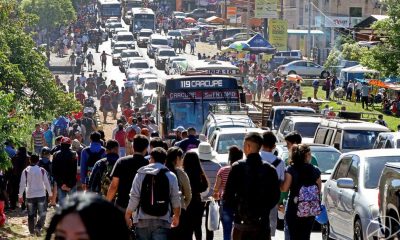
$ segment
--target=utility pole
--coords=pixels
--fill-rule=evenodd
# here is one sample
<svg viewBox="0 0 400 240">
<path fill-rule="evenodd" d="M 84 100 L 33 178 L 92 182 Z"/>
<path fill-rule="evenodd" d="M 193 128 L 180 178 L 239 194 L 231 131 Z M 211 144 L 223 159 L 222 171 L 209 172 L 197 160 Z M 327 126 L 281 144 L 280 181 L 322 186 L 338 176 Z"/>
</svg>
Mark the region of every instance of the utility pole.
<svg viewBox="0 0 400 240">
<path fill-rule="evenodd" d="M 311 0 L 308 0 L 308 28 L 307 41 L 306 46 L 307 44 L 307 59 L 310 60 L 311 56 L 311 45 L 312 47 L 311 38 Z"/>
<path fill-rule="evenodd" d="M 283 5 L 283 0 L 280 0 L 280 18 L 282 21 L 284 14 L 284 13 L 283 10 L 284 12 Z"/>
<path fill-rule="evenodd" d="M 250 32 L 250 0 L 248 0 L 247 3 L 247 22 L 246 20 L 247 26 L 247 33 L 249 36 Z"/>
</svg>

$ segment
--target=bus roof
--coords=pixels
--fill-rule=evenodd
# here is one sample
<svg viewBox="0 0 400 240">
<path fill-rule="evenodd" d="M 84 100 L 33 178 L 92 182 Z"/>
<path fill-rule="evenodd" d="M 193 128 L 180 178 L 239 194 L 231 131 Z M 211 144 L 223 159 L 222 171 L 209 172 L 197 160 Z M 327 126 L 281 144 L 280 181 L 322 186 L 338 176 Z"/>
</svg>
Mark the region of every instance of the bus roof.
<svg viewBox="0 0 400 240">
<path fill-rule="evenodd" d="M 102 5 L 120 4 L 118 5 L 122 4 L 117 0 L 98 0 L 98 3 Z"/>
<path fill-rule="evenodd" d="M 154 11 L 152 9 L 146 8 L 132 8 L 131 13 L 132 11 L 132 15 L 139 14 L 150 14 L 154 15 Z"/>
<path fill-rule="evenodd" d="M 194 60 L 192 61 L 188 61 L 188 65 L 189 64 L 191 69 L 197 70 L 212 69 L 226 69 L 239 70 L 239 68 L 231 63 L 226 61 L 212 60 Z"/>
</svg>

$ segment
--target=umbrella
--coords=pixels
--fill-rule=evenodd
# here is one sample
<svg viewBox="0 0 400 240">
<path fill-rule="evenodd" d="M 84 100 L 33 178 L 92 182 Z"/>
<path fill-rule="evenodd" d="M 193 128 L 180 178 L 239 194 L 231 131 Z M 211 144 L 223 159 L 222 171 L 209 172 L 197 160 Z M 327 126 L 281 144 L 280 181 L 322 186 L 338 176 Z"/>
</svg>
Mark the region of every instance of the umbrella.
<svg viewBox="0 0 400 240">
<path fill-rule="evenodd" d="M 369 83 L 371 86 L 375 86 L 381 88 L 388 88 L 388 85 L 385 83 L 379 80 L 373 79 L 374 80 L 370 80 Z"/>
<path fill-rule="evenodd" d="M 225 20 L 221 18 L 216 16 L 213 16 L 208 18 L 207 17 L 206 22 L 214 24 L 221 24 L 225 23 Z"/>
<path fill-rule="evenodd" d="M 244 48 L 248 48 L 248 44 L 244 41 L 237 41 L 231 44 L 229 44 L 231 45 L 227 48 L 230 49 L 238 51 L 242 51 Z"/>
<path fill-rule="evenodd" d="M 189 23 L 196 23 L 197 22 L 194 18 L 188 17 L 187 16 L 184 20 L 184 22 Z"/>
<path fill-rule="evenodd" d="M 287 75 L 287 80 L 292 81 L 299 81 L 297 80 L 303 81 L 303 78 L 300 76 L 296 74 L 289 74 L 291 75 Z"/>
</svg>

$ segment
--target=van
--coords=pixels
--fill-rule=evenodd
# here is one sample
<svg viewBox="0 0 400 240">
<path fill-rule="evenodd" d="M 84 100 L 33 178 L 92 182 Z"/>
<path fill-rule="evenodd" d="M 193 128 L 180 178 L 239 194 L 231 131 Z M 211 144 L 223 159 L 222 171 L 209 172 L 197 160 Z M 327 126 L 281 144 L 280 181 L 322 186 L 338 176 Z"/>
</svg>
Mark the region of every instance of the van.
<svg viewBox="0 0 400 240">
<path fill-rule="evenodd" d="M 133 48 L 135 47 L 133 34 L 130 32 L 119 32 L 113 36 L 111 43 L 112 47 L 118 42 L 118 43 L 122 43 L 128 47 L 126 48 Z"/>
<path fill-rule="evenodd" d="M 334 147 L 343 153 L 357 150 L 370 149 L 372 148 L 380 132 L 387 132 L 391 131 L 388 128 L 378 124 L 358 120 L 338 119 L 323 119 L 317 129 L 314 138 L 314 143 L 330 145 Z"/>
<path fill-rule="evenodd" d="M 302 60 L 303 58 L 302 54 L 300 50 L 293 50 L 291 51 L 280 51 L 276 53 L 275 54 L 273 58 L 286 58 L 291 59 Z"/>
<path fill-rule="evenodd" d="M 380 133 L 377 138 L 373 147 L 375 149 L 380 149 L 397 148 L 395 149 L 400 148 L 400 132 L 387 132 L 383 133 Z"/>
<path fill-rule="evenodd" d="M 313 116 L 308 116 L 305 114 L 302 116 L 287 116 L 284 118 L 276 135 L 279 142 L 285 142 L 284 137 L 289 133 L 295 131 L 299 132 L 301 134 L 303 143 L 313 143 L 315 133 L 322 119 L 321 117 Z"/>
</svg>

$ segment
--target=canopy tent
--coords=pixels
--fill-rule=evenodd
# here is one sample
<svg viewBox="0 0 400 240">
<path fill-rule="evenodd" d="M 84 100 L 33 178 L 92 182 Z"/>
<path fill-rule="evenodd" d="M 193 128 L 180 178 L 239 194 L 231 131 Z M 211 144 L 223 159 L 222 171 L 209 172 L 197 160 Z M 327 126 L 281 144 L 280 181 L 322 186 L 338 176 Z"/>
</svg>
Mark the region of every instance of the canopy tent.
<svg viewBox="0 0 400 240">
<path fill-rule="evenodd" d="M 213 16 L 206 19 L 207 24 L 208 23 L 217 24 L 224 24 L 225 22 L 226 21 L 222 18 L 215 16 Z"/>
<path fill-rule="evenodd" d="M 375 76 L 372 78 L 379 78 L 379 72 L 375 70 L 369 69 L 368 68 L 361 65 L 358 65 L 354 66 L 342 69 L 340 73 L 340 80 L 346 82 L 351 81 L 349 80 L 363 79 L 365 78 L 365 74 L 372 74 Z"/>
<path fill-rule="evenodd" d="M 239 51 L 243 51 L 243 49 L 248 48 L 249 48 L 249 46 L 246 41 L 237 41 L 233 43 L 228 47 L 228 48 L 232 50 Z"/>
<path fill-rule="evenodd" d="M 376 87 L 383 88 L 388 88 L 389 86 L 384 82 L 380 80 L 376 79 L 372 79 L 368 81 L 369 85 Z"/>
<path fill-rule="evenodd" d="M 247 41 L 247 43 L 249 47 L 242 50 L 246 50 L 251 52 L 249 53 L 255 53 L 253 54 L 262 53 L 274 54 L 276 51 L 276 49 L 263 37 L 259 34 L 257 34 L 251 38 Z"/>
</svg>

